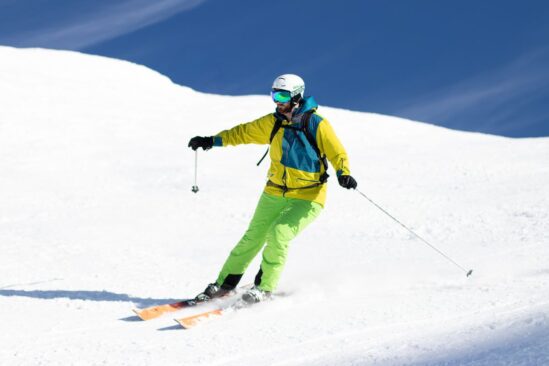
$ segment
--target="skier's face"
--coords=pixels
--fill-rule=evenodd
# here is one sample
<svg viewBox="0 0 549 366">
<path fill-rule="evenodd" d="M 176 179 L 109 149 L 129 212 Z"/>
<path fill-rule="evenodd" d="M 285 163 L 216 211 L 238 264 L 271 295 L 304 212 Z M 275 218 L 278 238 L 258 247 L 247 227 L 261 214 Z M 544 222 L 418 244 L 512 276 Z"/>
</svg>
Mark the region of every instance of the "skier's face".
<svg viewBox="0 0 549 366">
<path fill-rule="evenodd" d="M 279 113 L 286 114 L 291 112 L 292 110 L 292 106 L 290 102 L 286 103 L 281 103 L 277 102 L 276 104 L 277 106 L 277 110 Z"/>
</svg>

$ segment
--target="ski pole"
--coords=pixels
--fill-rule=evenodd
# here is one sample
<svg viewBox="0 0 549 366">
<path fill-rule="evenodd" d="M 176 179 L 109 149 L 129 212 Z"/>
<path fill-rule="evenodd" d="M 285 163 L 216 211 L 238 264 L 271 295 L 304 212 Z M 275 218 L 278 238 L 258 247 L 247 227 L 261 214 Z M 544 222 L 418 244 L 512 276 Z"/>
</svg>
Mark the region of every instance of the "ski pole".
<svg viewBox="0 0 549 366">
<path fill-rule="evenodd" d="M 388 216 L 393 220 L 403 227 L 417 238 L 437 252 L 464 272 L 465 272 L 467 277 L 471 276 L 473 269 L 467 270 L 447 255 L 424 239 L 406 226 L 380 206 L 362 192 L 355 188 L 356 191 L 365 198 L 376 207 Z"/>
<path fill-rule="evenodd" d="M 196 193 L 200 190 L 199 189 L 197 185 L 197 178 L 198 160 L 198 152 L 199 151 L 195 150 L 195 169 L 194 180 L 194 184 L 192 187 L 192 192 Z"/>
</svg>

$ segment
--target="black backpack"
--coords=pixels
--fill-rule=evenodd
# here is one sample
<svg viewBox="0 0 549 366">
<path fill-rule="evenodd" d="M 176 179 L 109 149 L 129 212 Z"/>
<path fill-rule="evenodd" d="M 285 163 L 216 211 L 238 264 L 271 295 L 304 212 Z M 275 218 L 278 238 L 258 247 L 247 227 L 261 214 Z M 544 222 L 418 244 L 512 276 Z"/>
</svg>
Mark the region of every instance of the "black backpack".
<svg viewBox="0 0 549 366">
<path fill-rule="evenodd" d="M 274 137 L 280 128 L 288 128 L 303 132 L 307 139 L 309 143 L 315 151 L 317 155 L 319 160 L 324 167 L 324 173 L 321 175 L 319 184 L 317 184 L 302 188 L 307 188 L 315 186 L 326 183 L 329 176 L 327 172 L 328 166 L 327 159 L 325 155 L 321 154 L 316 141 L 316 138 L 311 135 L 308 128 L 310 119 L 314 111 L 308 111 L 304 113 L 300 127 L 296 127 L 289 125 L 282 125 L 283 119 L 277 114 L 275 114 L 276 119 L 275 123 L 271 132 L 269 143 L 271 144 Z M 268 147 L 267 150 L 263 156 L 257 164 L 258 167 L 270 151 Z"/>
</svg>

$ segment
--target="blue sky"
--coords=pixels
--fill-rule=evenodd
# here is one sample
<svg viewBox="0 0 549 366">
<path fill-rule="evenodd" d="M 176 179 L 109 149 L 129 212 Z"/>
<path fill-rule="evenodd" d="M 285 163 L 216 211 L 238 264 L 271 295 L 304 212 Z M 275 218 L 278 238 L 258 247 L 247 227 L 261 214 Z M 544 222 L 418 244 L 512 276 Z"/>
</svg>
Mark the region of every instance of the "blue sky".
<svg viewBox="0 0 549 366">
<path fill-rule="evenodd" d="M 288 72 L 300 74 L 307 81 L 307 91 L 322 105 L 401 116 L 453 128 L 517 137 L 549 136 L 549 1 L 441 0 L 342 0 L 338 1 L 282 0 L 271 2 L 252 0 L 151 0 L 91 1 L 0 0 L 0 44 L 22 47 L 41 47 L 76 50 L 129 60 L 149 66 L 168 76 L 174 81 L 201 91 L 235 95 L 268 93 L 275 75 Z"/>
</svg>

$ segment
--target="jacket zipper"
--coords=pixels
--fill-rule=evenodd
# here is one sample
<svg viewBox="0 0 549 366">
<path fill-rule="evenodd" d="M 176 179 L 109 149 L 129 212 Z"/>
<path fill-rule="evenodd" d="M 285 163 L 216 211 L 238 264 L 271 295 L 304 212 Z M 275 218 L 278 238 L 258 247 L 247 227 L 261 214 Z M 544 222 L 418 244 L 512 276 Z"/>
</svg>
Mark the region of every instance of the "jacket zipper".
<svg viewBox="0 0 549 366">
<path fill-rule="evenodd" d="M 286 179 L 287 171 L 287 169 L 285 165 L 283 165 L 284 167 L 284 172 L 282 177 L 283 187 L 283 197 L 285 197 L 285 195 L 288 190 Z M 286 156 L 290 155 L 289 154 L 289 145 L 286 149 Z M 282 146 L 284 146 L 284 133 L 283 131 L 282 140 Z"/>
<path fill-rule="evenodd" d="M 285 195 L 288 190 L 288 188 L 286 182 L 286 167 L 284 167 L 284 172 L 282 178 L 283 188 L 283 197 L 285 197 Z"/>
</svg>

